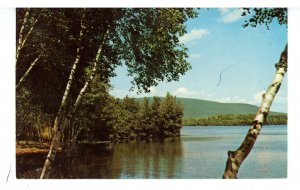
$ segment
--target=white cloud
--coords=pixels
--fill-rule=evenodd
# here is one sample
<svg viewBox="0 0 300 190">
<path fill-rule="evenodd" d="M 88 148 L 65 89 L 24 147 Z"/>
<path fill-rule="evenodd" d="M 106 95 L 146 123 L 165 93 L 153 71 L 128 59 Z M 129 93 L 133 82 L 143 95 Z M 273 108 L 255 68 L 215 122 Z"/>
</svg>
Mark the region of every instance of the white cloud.
<svg viewBox="0 0 300 190">
<path fill-rule="evenodd" d="M 211 100 L 211 99 L 213 95 L 205 92 L 202 89 L 201 91 L 189 90 L 188 88 L 184 87 L 180 87 L 178 88 L 172 92 L 172 96 L 173 95 L 180 97 L 189 98 L 202 99 L 207 100 Z"/>
<path fill-rule="evenodd" d="M 200 39 L 205 35 L 209 34 L 209 31 L 205 29 L 192 29 L 191 32 L 187 33 L 181 37 L 179 39 L 180 43 L 184 43 L 194 40 Z"/>
<path fill-rule="evenodd" d="M 157 91 L 156 87 L 152 86 L 149 88 L 151 94 L 156 94 L 157 92 Z"/>
<path fill-rule="evenodd" d="M 135 87 L 131 92 L 129 89 L 127 90 L 114 89 L 110 90 L 110 94 L 114 96 L 115 97 L 120 98 L 124 98 L 127 94 L 130 97 L 140 97 L 157 96 L 162 96 L 162 94 L 158 92 L 157 88 L 154 86 L 152 86 L 149 88 L 150 92 L 146 93 L 145 92 L 137 93 L 138 91 L 139 90 Z"/>
<path fill-rule="evenodd" d="M 218 9 L 221 14 L 222 15 L 223 15 L 229 12 L 231 10 L 228 8 L 222 8 Z"/>
<path fill-rule="evenodd" d="M 174 94 L 179 94 L 184 95 L 192 93 L 188 90 L 188 89 L 184 87 L 181 87 L 177 89 L 174 91 Z"/>
<path fill-rule="evenodd" d="M 239 8 L 241 9 L 219 9 L 219 11 L 221 15 L 221 16 L 219 20 L 220 21 L 226 23 L 231 23 L 236 21 L 240 19 L 241 17 L 242 19 L 241 13 L 242 15 L 243 9 Z"/>
<path fill-rule="evenodd" d="M 219 98 L 215 100 L 215 101 L 223 103 L 248 103 L 248 104 L 250 103 L 247 99 L 239 97 L 240 96 L 236 96 L 232 97 L 229 97 Z"/>
</svg>

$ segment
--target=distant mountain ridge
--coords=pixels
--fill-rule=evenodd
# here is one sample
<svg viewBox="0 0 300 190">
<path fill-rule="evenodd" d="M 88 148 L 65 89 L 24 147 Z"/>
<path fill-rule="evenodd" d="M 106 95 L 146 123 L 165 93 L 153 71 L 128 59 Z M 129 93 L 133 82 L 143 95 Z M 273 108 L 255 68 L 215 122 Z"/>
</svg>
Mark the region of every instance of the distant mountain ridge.
<svg viewBox="0 0 300 190">
<path fill-rule="evenodd" d="M 204 100 L 200 99 L 184 98 L 177 97 L 177 101 L 178 99 L 184 106 L 184 118 L 200 118 L 218 115 L 237 114 L 241 115 L 252 114 L 256 114 L 258 107 L 254 105 L 242 103 L 221 103 L 213 101 Z M 272 115 L 281 114 L 285 114 L 287 113 L 275 112 L 271 112 L 270 114 Z M 153 97 L 147 97 L 151 103 L 153 101 Z M 143 98 L 135 98 L 139 101 L 143 100 Z M 163 99 L 163 96 L 159 98 Z"/>
</svg>

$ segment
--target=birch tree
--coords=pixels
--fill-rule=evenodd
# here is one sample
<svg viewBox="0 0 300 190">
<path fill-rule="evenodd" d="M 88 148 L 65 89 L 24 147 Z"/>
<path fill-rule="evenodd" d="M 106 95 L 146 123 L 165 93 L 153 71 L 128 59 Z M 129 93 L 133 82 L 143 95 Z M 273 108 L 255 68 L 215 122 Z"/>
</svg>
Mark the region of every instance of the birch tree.
<svg viewBox="0 0 300 190">
<path fill-rule="evenodd" d="M 23 14 L 24 14 L 18 34 L 17 44 L 16 49 L 16 64 L 18 64 L 20 57 L 21 52 L 24 48 L 28 40 L 28 38 L 32 37 L 35 26 L 38 21 L 40 17 L 43 13 L 43 11 L 37 12 L 28 8 L 25 8 Z M 16 88 L 17 90 L 26 79 L 32 69 L 38 62 L 41 57 L 42 54 L 40 53 L 34 60 L 30 65 L 24 74 L 20 79 L 17 84 Z"/>
<path fill-rule="evenodd" d="M 19 32 L 17 43 L 16 56 L 16 62 L 18 62 L 19 56 L 21 51 L 24 47 L 26 43 L 26 42 L 31 35 L 34 28 L 42 12 L 39 14 L 34 16 L 34 14 L 32 17 L 32 12 L 34 12 L 30 9 L 28 8 L 23 10 L 25 10 L 23 21 Z"/>
<path fill-rule="evenodd" d="M 129 75 L 133 77 L 132 84 L 136 86 L 139 91 L 149 91 L 150 87 L 158 84 L 158 81 L 168 81 L 177 80 L 191 67 L 186 60 L 187 56 L 187 49 L 180 43 L 178 38 L 186 33 L 184 22 L 188 19 L 198 15 L 193 9 L 87 9 L 83 27 L 85 32 L 82 40 L 83 46 L 80 61 L 80 69 L 73 75 L 73 65 L 66 89 L 62 99 L 54 124 L 54 135 L 50 149 L 41 174 L 40 178 L 49 178 L 57 150 L 62 142 L 61 138 L 65 128 L 69 128 L 86 92 L 96 75 L 104 82 L 108 82 L 110 77 L 115 75 L 114 70 L 116 66 L 124 64 L 128 69 Z M 72 94 L 72 98 L 66 96 L 66 90 L 71 87 Z M 60 11 L 69 11 L 81 12 L 83 9 L 73 9 Z M 77 81 L 73 88 L 69 85 L 72 81 Z M 66 104 L 68 104 L 68 110 L 64 109 Z M 76 75 L 76 79 L 72 78 Z"/>
<path fill-rule="evenodd" d="M 81 57 L 81 50 L 83 49 L 82 40 L 84 33 L 85 25 L 84 27 L 85 17 L 85 11 L 83 11 L 82 16 L 80 23 L 80 30 L 78 40 L 78 46 L 76 52 L 76 57 L 70 73 L 68 82 L 67 83 L 59 109 L 55 119 L 53 128 L 54 132 L 54 134 L 50 148 L 41 174 L 40 178 L 49 178 L 50 173 L 53 163 L 55 159 L 56 153 L 59 146 L 60 141 L 62 133 L 64 127 L 59 127 L 63 119 L 63 117 L 69 94 L 75 75 L 76 69 Z"/>
<path fill-rule="evenodd" d="M 286 43 L 286 45 L 280 56 L 278 63 L 275 64 L 276 69 L 275 76 L 273 81 L 267 90 L 262 96 L 262 102 L 258 110 L 250 128 L 249 129 L 244 140 L 239 148 L 234 151 L 228 151 L 228 157 L 226 163 L 225 170 L 222 178 L 229 179 L 236 178 L 240 167 L 243 162 L 250 153 L 263 126 L 265 122 L 270 111 L 271 106 L 274 99 L 276 95 L 280 88 L 283 79 L 288 67 L 288 48 Z M 265 24 L 269 30 L 269 24 L 276 18 L 279 24 L 287 25 L 287 9 L 283 8 L 267 9 L 269 8 L 256 8 L 252 10 L 246 8 L 243 14 L 244 16 L 251 13 L 249 12 L 254 10 L 254 14 L 251 17 L 243 26 L 245 27 L 250 26 L 255 27 L 258 25 Z"/>
</svg>

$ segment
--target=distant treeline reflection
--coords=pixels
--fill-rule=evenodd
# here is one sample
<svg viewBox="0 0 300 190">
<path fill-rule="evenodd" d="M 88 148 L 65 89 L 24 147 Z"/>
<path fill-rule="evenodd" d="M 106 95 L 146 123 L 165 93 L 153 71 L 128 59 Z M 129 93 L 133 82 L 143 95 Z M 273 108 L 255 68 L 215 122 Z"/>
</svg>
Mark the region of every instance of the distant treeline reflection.
<svg viewBox="0 0 300 190">
<path fill-rule="evenodd" d="M 255 116 L 254 114 L 240 115 L 236 115 L 230 114 L 228 115 L 222 115 L 214 116 L 203 118 L 184 118 L 183 123 L 184 126 L 224 126 L 243 125 L 250 125 L 253 120 Z M 287 115 L 285 114 L 278 114 L 274 115 L 269 115 L 265 124 L 266 125 L 286 125 L 287 123 Z"/>
</svg>

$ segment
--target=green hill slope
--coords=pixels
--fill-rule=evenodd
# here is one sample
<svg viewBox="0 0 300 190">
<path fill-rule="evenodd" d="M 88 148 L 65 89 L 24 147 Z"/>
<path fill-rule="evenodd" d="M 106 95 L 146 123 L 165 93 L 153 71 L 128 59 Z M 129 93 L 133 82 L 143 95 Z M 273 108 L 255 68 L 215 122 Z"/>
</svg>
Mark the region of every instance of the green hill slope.
<svg viewBox="0 0 300 190">
<path fill-rule="evenodd" d="M 177 98 L 184 106 L 184 118 L 196 118 L 212 116 L 218 115 L 237 114 L 243 115 L 248 114 L 254 114 L 258 111 L 258 107 L 253 105 L 241 103 L 221 103 L 217 102 L 198 99 L 182 98 Z M 280 114 L 286 114 L 284 113 L 272 112 L 271 114 L 273 115 Z M 150 102 L 154 99 L 151 97 L 149 98 Z M 139 102 L 140 101 L 144 98 L 138 98 Z"/>
</svg>

